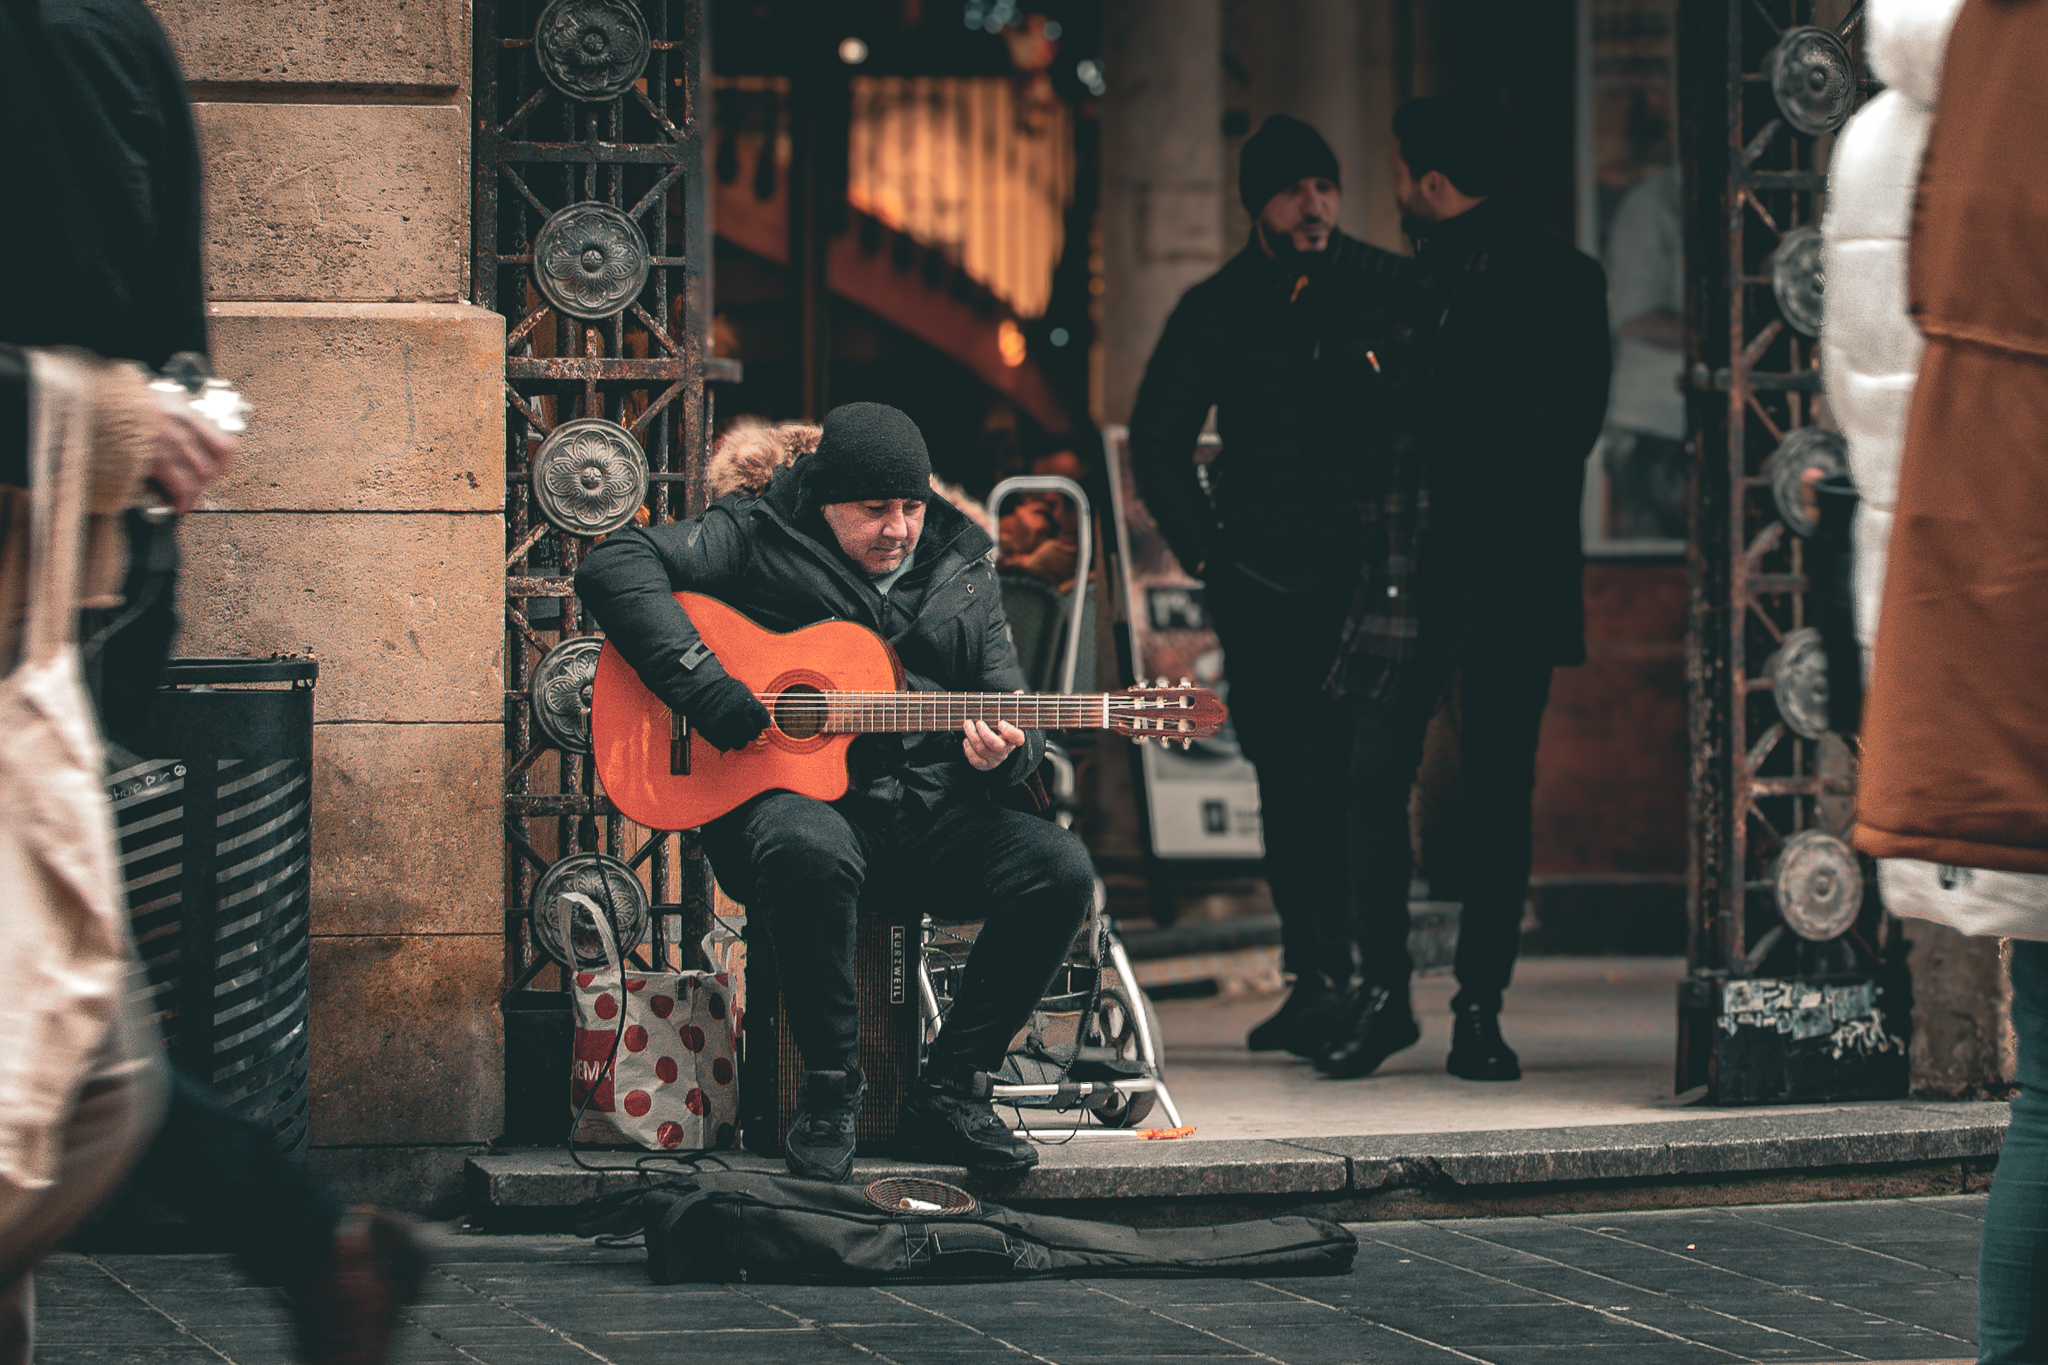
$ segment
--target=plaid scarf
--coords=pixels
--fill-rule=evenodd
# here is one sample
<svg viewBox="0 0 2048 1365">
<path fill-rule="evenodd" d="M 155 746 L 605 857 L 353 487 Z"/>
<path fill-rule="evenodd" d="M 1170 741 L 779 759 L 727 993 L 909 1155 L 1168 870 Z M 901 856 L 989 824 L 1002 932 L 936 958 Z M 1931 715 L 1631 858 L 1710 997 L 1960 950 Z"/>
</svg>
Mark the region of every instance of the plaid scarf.
<svg viewBox="0 0 2048 1365">
<path fill-rule="evenodd" d="M 1361 508 L 1365 554 L 1351 608 L 1340 635 L 1337 658 L 1324 684 L 1324 693 L 1337 702 L 1354 697 L 1383 702 L 1391 695 L 1407 662 L 1414 657 L 1421 634 L 1426 547 L 1430 522 L 1427 459 L 1419 433 L 1420 407 L 1410 407 L 1410 419 L 1393 435 L 1384 488 Z M 1425 278 L 1418 282 L 1418 313 L 1431 320 L 1418 329 L 1432 348 L 1449 322 L 1460 295 L 1487 270 L 1491 254 L 1482 248 L 1453 261 L 1430 262 L 1427 251 L 1421 253 Z M 1420 373 L 1411 369 L 1407 378 L 1410 404 L 1423 402 L 1425 387 L 1419 384 Z M 1449 287 L 1438 294 L 1427 280 L 1439 270 L 1450 276 Z"/>
<path fill-rule="evenodd" d="M 1420 589 L 1429 512 L 1428 492 L 1415 440 L 1405 433 L 1396 438 L 1388 485 L 1361 507 L 1366 554 L 1351 608 L 1340 635 L 1336 661 L 1323 686 L 1333 701 L 1360 695 L 1375 701 L 1388 698 L 1403 666 L 1415 653 L 1421 625 Z"/>
</svg>

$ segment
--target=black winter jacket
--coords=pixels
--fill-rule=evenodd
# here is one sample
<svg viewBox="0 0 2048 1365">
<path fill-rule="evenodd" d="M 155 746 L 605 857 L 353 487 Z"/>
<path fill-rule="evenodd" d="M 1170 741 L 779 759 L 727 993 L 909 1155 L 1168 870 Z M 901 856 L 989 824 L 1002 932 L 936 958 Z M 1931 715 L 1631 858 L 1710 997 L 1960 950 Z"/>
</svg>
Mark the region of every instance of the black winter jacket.
<svg viewBox="0 0 2048 1365">
<path fill-rule="evenodd" d="M 1590 257 L 1554 239 L 1521 207 L 1497 196 L 1436 227 L 1417 252 L 1418 282 L 1411 313 L 1428 357 L 1419 406 L 1432 527 L 1423 551 L 1422 574 L 1430 607 L 1455 609 L 1460 651 L 1502 651 L 1563 665 L 1584 661 L 1581 506 L 1585 461 L 1600 431 L 1607 405 L 1610 365 L 1604 273 Z"/>
<path fill-rule="evenodd" d="M 782 632 L 826 620 L 850 620 L 876 630 L 895 648 L 912 691 L 1012 691 L 1027 687 L 1014 658 L 987 534 L 941 498 L 931 498 L 912 564 L 885 599 L 858 568 L 840 553 L 819 518 L 798 514 L 793 470 L 782 468 L 759 498 L 734 493 L 691 520 L 617 533 L 596 546 L 575 575 L 576 593 L 650 690 L 687 718 L 693 697 L 727 673 L 715 656 L 700 654 L 692 668 L 683 662 L 701 640 L 672 592 L 699 592 L 731 605 L 765 628 Z M 930 809 L 943 798 L 962 795 L 978 798 L 1028 779 L 1045 752 L 1043 731 L 1027 731 L 1027 743 L 986 774 L 966 763 L 960 733 L 861 736 L 850 750 L 853 792 L 885 800 L 910 797 Z"/>
<path fill-rule="evenodd" d="M 1266 255 L 1255 238 L 1214 275 L 1188 290 L 1166 323 L 1142 381 L 1130 422 L 1130 453 L 1140 492 L 1176 555 L 1191 573 L 1224 554 L 1246 573 L 1286 592 L 1300 592 L 1347 581 L 1358 565 L 1358 505 L 1378 486 L 1382 451 L 1395 419 L 1391 377 L 1396 307 L 1411 264 L 1404 258 L 1335 232 L 1325 252 L 1276 260 Z M 1214 501 L 1203 489 L 1192 459 L 1210 405 L 1216 408 L 1222 452 L 1209 472 Z"/>
<path fill-rule="evenodd" d="M 0 0 L 0 181 L 10 194 L 10 211 L 0 214 L 0 260 L 26 263 L 0 292 L 0 483 L 26 485 L 28 369 L 19 347 L 67 345 L 160 368 L 173 353 L 208 349 L 201 251 L 201 166 L 184 79 L 163 29 L 143 0 Z M 175 528 L 127 517 L 130 568 L 122 589 L 124 607 L 82 613 L 86 669 L 103 729 L 115 742 L 146 749 L 150 709 L 179 625 L 174 606 L 179 556 Z"/>
</svg>

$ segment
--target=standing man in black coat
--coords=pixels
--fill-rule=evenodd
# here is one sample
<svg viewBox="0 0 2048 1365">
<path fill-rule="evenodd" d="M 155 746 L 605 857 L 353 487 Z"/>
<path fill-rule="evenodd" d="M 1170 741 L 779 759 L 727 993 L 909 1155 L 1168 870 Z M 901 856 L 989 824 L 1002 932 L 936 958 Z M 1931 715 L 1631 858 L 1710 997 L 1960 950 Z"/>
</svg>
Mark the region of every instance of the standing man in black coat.
<svg viewBox="0 0 2048 1365">
<path fill-rule="evenodd" d="M 1284 969 L 1295 980 L 1282 1011 L 1250 1031 L 1248 1047 L 1314 1057 L 1328 1045 L 1354 971 L 1344 828 L 1348 712 L 1322 691 L 1361 561 L 1360 510 L 1377 478 L 1390 398 L 1386 376 L 1397 292 L 1409 268 L 1406 260 L 1338 232 L 1340 169 L 1328 145 L 1306 122 L 1275 115 L 1242 148 L 1240 199 L 1255 219 L 1250 242 L 1216 274 L 1188 290 L 1169 319 L 1145 373 L 1130 422 L 1130 449 L 1139 490 L 1183 567 L 1203 581 L 1211 619 L 1228 657 L 1231 711 L 1240 744 L 1258 770 L 1267 879 L 1282 922 Z M 1194 463 L 1197 438 L 1213 405 L 1223 446 L 1205 490 Z"/>
<path fill-rule="evenodd" d="M 1611 369 L 1603 272 L 1590 258 L 1550 238 L 1526 212 L 1499 194 L 1503 157 L 1495 117 L 1483 106 L 1450 98 L 1411 101 L 1396 116 L 1396 193 L 1417 252 L 1418 281 L 1405 312 L 1419 369 L 1413 456 L 1390 472 L 1330 689 L 1352 707 L 1350 846 L 1362 986 L 1322 1069 L 1338 1077 L 1362 1076 L 1420 1037 L 1409 1001 L 1409 796 L 1431 716 L 1448 705 L 1460 733 L 1459 851 L 1464 897 L 1457 953 L 1451 1073 L 1472 1080 L 1518 1080 L 1519 1060 L 1501 1037 L 1498 1017 L 1515 958 L 1528 883 L 1536 748 L 1554 666 L 1584 662 L 1580 511 L 1584 463 L 1602 426 Z"/>
</svg>

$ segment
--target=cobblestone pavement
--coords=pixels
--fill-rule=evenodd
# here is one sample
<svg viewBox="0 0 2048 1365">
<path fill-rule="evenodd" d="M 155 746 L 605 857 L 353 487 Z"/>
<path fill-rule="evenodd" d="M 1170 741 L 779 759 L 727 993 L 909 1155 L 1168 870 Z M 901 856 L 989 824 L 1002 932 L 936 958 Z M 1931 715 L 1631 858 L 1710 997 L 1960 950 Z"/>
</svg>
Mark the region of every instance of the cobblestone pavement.
<svg viewBox="0 0 2048 1365">
<path fill-rule="evenodd" d="M 1349 1277 L 1262 1281 L 1093 1281 L 894 1287 L 650 1286 L 635 1248 L 601 1249 L 567 1236 L 487 1236 L 450 1229 L 423 1301 L 409 1310 L 397 1359 L 405 1365 L 572 1365 L 709 1360 L 741 1365 L 843 1361 L 874 1365 L 970 1365 L 1249 1360 L 1291 1365 L 1470 1361 L 1504 1365 L 1727 1362 L 1944 1362 L 1974 1359 L 1975 1261 L 1984 1200 L 1977 1197 L 1359 1225 L 1360 1257 Z M 290 1361 L 286 1323 L 268 1293 L 242 1287 L 224 1256 L 60 1256 L 39 1276 L 40 1365 L 268 1365 Z"/>
</svg>

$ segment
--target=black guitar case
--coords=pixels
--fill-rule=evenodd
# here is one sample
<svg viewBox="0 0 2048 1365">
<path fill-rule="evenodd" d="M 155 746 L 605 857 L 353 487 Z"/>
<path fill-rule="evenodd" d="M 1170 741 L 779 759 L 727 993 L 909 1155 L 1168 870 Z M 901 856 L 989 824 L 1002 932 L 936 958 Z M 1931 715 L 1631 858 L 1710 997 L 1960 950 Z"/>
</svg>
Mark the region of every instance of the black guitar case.
<svg viewBox="0 0 2048 1365">
<path fill-rule="evenodd" d="M 1347 1273 L 1357 1252 L 1356 1236 L 1333 1222 L 1293 1215 L 1219 1226 L 1142 1229 L 1014 1210 L 983 1202 L 965 1214 L 883 1212 L 869 1203 L 859 1185 L 835 1185 L 761 1173 L 709 1169 L 632 1194 L 594 1201 L 582 1211 L 577 1230 L 587 1236 L 645 1231 L 649 1277 L 656 1283 L 737 1281 L 864 1283 L 1051 1278 L 1297 1276 Z"/>
</svg>

